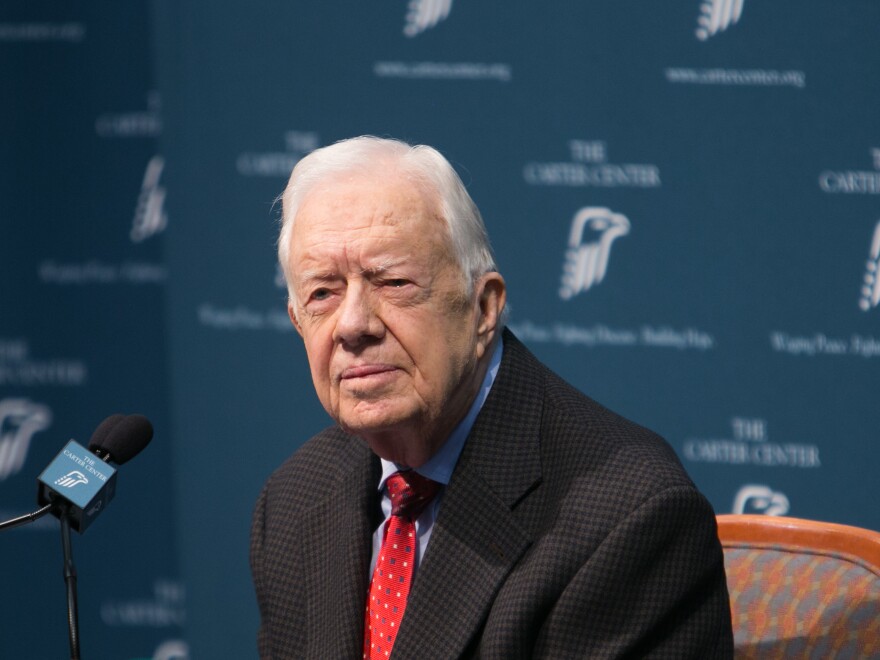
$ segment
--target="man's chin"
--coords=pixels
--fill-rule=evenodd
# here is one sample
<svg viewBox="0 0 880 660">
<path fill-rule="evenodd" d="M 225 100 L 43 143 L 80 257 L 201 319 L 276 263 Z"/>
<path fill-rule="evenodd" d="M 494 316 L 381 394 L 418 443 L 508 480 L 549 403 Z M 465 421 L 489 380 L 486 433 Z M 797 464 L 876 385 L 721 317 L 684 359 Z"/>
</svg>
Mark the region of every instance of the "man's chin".
<svg viewBox="0 0 880 660">
<path fill-rule="evenodd" d="M 383 458 L 393 459 L 388 457 L 384 454 L 395 453 L 392 447 L 405 445 L 414 441 L 419 435 L 417 419 L 416 415 L 406 414 L 401 411 L 383 411 L 380 415 L 378 411 L 371 414 L 343 415 L 337 420 L 343 430 L 352 435 L 358 436 L 368 442 L 375 452 Z"/>
<path fill-rule="evenodd" d="M 357 436 L 369 442 L 376 438 L 396 437 L 402 434 L 399 425 L 387 423 L 365 423 L 361 421 L 352 422 L 352 421 L 341 420 L 339 423 L 340 427 L 348 434 Z"/>
</svg>

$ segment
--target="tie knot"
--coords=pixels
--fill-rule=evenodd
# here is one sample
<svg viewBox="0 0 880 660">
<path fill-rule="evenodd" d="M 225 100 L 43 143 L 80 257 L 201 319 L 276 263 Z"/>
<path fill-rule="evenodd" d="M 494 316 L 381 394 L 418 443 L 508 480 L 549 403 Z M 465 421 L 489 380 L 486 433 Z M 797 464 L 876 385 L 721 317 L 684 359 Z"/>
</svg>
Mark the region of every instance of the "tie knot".
<svg viewBox="0 0 880 660">
<path fill-rule="evenodd" d="M 392 505 L 392 515 L 407 517 L 415 519 L 433 498 L 440 488 L 440 484 L 425 477 L 414 471 L 410 470 L 405 472 L 397 472 L 389 477 L 386 484 Z"/>
</svg>

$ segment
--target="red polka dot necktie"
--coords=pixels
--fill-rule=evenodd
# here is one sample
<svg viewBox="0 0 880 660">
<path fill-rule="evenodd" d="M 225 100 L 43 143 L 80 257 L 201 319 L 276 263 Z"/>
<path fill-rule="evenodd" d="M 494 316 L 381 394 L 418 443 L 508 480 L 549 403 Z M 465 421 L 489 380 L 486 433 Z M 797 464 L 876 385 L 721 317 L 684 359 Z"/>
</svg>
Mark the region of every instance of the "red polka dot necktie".
<svg viewBox="0 0 880 660">
<path fill-rule="evenodd" d="M 389 658 L 403 616 L 410 587 L 417 550 L 415 521 L 437 492 L 441 485 L 413 471 L 395 473 L 385 482 L 392 505 L 391 515 L 385 524 L 383 540 L 371 582 L 366 610 L 364 658 L 372 660 Z"/>
</svg>

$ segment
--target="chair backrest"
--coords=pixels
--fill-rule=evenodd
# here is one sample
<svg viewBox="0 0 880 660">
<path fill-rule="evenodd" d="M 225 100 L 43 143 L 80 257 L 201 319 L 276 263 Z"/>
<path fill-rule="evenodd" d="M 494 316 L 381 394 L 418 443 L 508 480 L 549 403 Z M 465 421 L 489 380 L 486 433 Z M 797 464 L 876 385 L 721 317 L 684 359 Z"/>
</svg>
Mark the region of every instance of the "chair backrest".
<svg viewBox="0 0 880 660">
<path fill-rule="evenodd" d="M 880 533 L 851 526 L 789 518 L 757 515 L 718 515 L 718 532 L 724 551 L 728 586 L 730 595 L 737 658 L 880 658 Z"/>
</svg>

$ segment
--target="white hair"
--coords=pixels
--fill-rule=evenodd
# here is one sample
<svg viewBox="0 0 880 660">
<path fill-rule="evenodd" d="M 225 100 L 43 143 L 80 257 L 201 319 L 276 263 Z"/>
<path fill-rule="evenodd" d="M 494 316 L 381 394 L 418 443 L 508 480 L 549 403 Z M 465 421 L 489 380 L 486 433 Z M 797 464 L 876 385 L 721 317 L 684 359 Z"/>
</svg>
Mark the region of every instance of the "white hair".
<svg viewBox="0 0 880 660">
<path fill-rule="evenodd" d="M 291 280 L 288 266 L 294 220 L 300 206 L 311 190 L 321 182 L 341 174 L 360 173 L 373 176 L 391 169 L 427 186 L 437 197 L 440 213 L 445 222 L 453 253 L 463 276 L 467 295 L 471 295 L 476 280 L 484 274 L 497 269 L 485 226 L 479 211 L 452 165 L 434 148 L 424 145 L 413 146 L 399 140 L 365 136 L 340 141 L 332 145 L 315 150 L 298 162 L 282 195 L 282 217 L 277 247 L 279 259 L 292 297 Z"/>
</svg>

